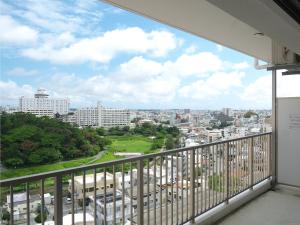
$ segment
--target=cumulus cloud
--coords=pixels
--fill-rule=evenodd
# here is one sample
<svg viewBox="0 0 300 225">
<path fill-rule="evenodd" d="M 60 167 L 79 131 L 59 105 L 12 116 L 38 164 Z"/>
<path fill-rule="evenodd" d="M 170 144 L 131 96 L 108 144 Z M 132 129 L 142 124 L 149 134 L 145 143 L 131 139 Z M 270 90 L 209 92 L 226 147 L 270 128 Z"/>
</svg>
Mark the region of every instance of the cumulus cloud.
<svg viewBox="0 0 300 225">
<path fill-rule="evenodd" d="M 232 65 L 232 68 L 236 70 L 241 70 L 249 68 L 250 66 L 248 62 L 244 61 L 245 62 L 237 63 Z"/>
<path fill-rule="evenodd" d="M 80 78 L 73 74 L 55 74 L 48 82 L 41 85 L 52 90 L 51 84 L 55 82 L 55 96 L 68 96 L 74 103 L 83 104 L 87 101 L 95 102 L 104 99 L 110 102 L 120 102 L 130 104 L 163 103 L 169 103 L 178 98 L 188 98 L 195 99 L 216 98 L 223 94 L 230 93 L 233 88 L 241 87 L 244 73 L 239 71 L 232 71 L 230 72 L 222 71 L 222 61 L 216 56 L 211 53 L 204 52 L 191 55 L 182 55 L 172 61 L 159 62 L 152 59 L 147 59 L 141 56 L 133 58 L 126 62 L 121 64 L 112 72 L 104 76 L 103 74 L 94 75 L 86 79 Z M 189 83 L 183 86 L 183 82 L 188 77 L 198 80 Z"/>
<path fill-rule="evenodd" d="M 103 15 L 96 7 L 98 3 L 97 0 L 85 1 L 78 0 L 71 3 L 64 1 L 43 1 L 29 0 L 25 1 L 21 0 L 16 0 L 5 3 L 6 8 L 10 8 L 12 10 L 5 10 L 12 16 L 21 18 L 24 22 L 44 31 L 52 33 L 73 32 L 77 32 L 82 34 L 86 34 L 91 33 L 96 29 L 92 29 L 93 25 L 99 22 Z"/>
<path fill-rule="evenodd" d="M 38 32 L 35 30 L 27 26 L 23 25 L 20 24 L 11 17 L 6 15 L 1 15 L 0 18 L 1 35 L 0 36 L 0 43 L 5 44 L 21 45 L 33 43 L 37 41 L 38 37 Z"/>
<path fill-rule="evenodd" d="M 218 51 L 221 52 L 223 51 L 224 47 L 222 45 L 218 44 L 216 46 Z"/>
<path fill-rule="evenodd" d="M 271 103 L 272 93 L 272 79 L 271 75 L 267 75 L 260 77 L 253 82 L 246 86 L 240 96 L 244 101 L 249 102 L 255 103 L 255 105 L 264 106 L 265 106 L 269 107 Z"/>
<path fill-rule="evenodd" d="M 254 81 L 246 86 L 240 96 L 245 102 L 250 103 L 259 107 L 271 107 L 272 91 L 272 75 L 268 74 L 258 78 Z M 300 97 L 300 88 L 299 90 L 300 76 L 282 76 L 279 70 L 278 72 L 277 81 L 277 97 Z"/>
<path fill-rule="evenodd" d="M 291 76 L 282 76 L 281 73 L 283 71 L 278 71 L 277 74 L 278 74 L 277 79 L 277 85 L 278 87 L 277 92 L 277 96 L 280 97 L 300 97 L 300 90 L 299 86 L 300 82 L 300 73 L 299 75 Z"/>
<path fill-rule="evenodd" d="M 18 85 L 16 82 L 12 81 L 8 80 L 10 81 L 0 81 L 0 91 L 1 89 L 0 96 L 1 102 L 4 102 L 13 100 L 16 102 L 19 97 L 24 96 L 32 96 L 33 94 L 33 88 L 29 85 Z"/>
<path fill-rule="evenodd" d="M 117 29 L 105 32 L 99 36 L 91 38 L 83 38 L 74 43 L 66 43 L 65 46 L 57 48 L 47 42 L 45 42 L 43 46 L 39 48 L 31 48 L 22 50 L 22 55 L 37 60 L 48 60 L 54 63 L 62 64 L 75 63 L 81 63 L 90 61 L 94 62 L 107 63 L 115 56 L 120 53 L 147 53 L 155 57 L 165 56 L 169 51 L 176 48 L 176 38 L 172 33 L 165 31 L 156 31 L 146 32 L 140 28 L 136 27 L 129 27 L 131 28 Z"/>
<path fill-rule="evenodd" d="M 242 78 L 246 75 L 242 72 L 218 72 L 214 73 L 206 79 L 198 80 L 182 87 L 179 91 L 179 95 L 182 97 L 196 99 L 208 99 L 215 98 L 222 95 L 227 94 L 234 88 L 242 86 Z"/>
<path fill-rule="evenodd" d="M 7 70 L 7 75 L 12 76 L 34 76 L 38 74 L 38 71 L 36 70 L 29 70 L 22 67 L 16 67 L 12 69 L 8 71 Z"/>
</svg>

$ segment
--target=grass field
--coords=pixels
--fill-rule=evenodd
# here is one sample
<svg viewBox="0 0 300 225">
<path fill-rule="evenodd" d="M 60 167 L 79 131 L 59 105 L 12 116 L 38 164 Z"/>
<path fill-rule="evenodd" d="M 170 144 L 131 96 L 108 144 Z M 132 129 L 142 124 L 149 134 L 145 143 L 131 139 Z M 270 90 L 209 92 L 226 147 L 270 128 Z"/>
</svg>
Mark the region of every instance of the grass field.
<svg viewBox="0 0 300 225">
<path fill-rule="evenodd" d="M 150 139 L 146 137 L 140 136 L 111 136 L 110 139 L 112 140 L 112 144 L 109 146 L 107 151 L 100 159 L 96 161 L 96 163 L 115 160 L 117 159 L 121 159 L 122 157 L 113 155 L 116 152 L 136 152 L 146 154 L 157 151 L 155 150 L 151 150 L 152 142 L 154 142 Z"/>
<path fill-rule="evenodd" d="M 9 169 L 1 171 L 1 175 L 0 179 L 2 180 L 10 178 L 23 176 L 33 174 L 46 172 L 63 169 L 89 164 L 89 162 L 93 161 L 93 163 L 97 163 L 114 160 L 122 158 L 114 155 L 114 152 L 140 152 L 144 154 L 150 153 L 154 151 L 151 150 L 152 140 L 146 137 L 140 136 L 111 136 L 112 144 L 108 147 L 107 151 L 103 154 L 101 158 L 95 161 L 92 160 L 96 157 L 89 157 L 68 161 L 60 162 L 53 164 L 43 165 L 23 168 L 15 169 Z"/>
<path fill-rule="evenodd" d="M 110 150 L 116 152 L 137 152 L 146 154 L 151 152 L 151 150 L 152 140 L 146 137 L 140 136 L 124 136 L 122 137 L 111 137 L 112 143 L 109 147 Z"/>
<path fill-rule="evenodd" d="M 54 164 L 49 164 L 37 166 L 23 168 L 15 169 L 9 169 L 2 171 L 1 172 L 1 180 L 7 179 L 10 178 L 24 176 L 32 174 L 40 173 L 63 169 L 74 167 L 86 164 L 91 161 L 94 157 L 87 157 L 85 158 L 84 158 L 68 161 L 59 162 Z"/>
</svg>

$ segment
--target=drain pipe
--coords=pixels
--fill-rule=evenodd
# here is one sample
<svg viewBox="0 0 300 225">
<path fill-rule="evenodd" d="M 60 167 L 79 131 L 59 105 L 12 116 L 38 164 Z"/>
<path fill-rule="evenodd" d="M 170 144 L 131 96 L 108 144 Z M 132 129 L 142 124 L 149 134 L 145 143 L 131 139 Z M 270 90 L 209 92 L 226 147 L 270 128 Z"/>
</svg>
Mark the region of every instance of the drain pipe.
<svg viewBox="0 0 300 225">
<path fill-rule="evenodd" d="M 254 61 L 254 67 L 258 70 L 267 69 L 269 67 L 274 66 L 270 63 L 269 63 L 261 65 L 259 63 L 259 59 L 255 58 Z"/>
</svg>

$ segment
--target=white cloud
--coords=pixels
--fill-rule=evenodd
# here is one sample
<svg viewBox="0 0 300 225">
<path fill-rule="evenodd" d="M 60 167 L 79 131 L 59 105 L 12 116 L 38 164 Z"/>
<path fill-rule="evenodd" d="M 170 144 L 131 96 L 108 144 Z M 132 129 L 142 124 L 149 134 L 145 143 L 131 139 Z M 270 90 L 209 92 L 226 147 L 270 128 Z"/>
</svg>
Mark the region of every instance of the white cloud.
<svg viewBox="0 0 300 225">
<path fill-rule="evenodd" d="M 216 46 L 218 51 L 220 52 L 223 51 L 224 47 L 221 45 L 217 44 Z"/>
<path fill-rule="evenodd" d="M 278 84 L 277 95 L 279 97 L 300 97 L 300 74 L 296 75 L 284 76 L 282 76 L 279 70 L 277 73 L 278 74 L 277 79 L 277 86 Z"/>
<path fill-rule="evenodd" d="M 222 60 L 217 56 L 212 53 L 208 52 L 200 52 L 200 53 L 189 55 L 184 54 L 179 57 L 174 63 L 169 63 L 168 65 L 170 68 L 171 72 L 179 74 L 181 76 L 197 75 L 200 76 L 206 76 L 208 75 L 204 73 L 218 71 L 222 69 Z"/>
<path fill-rule="evenodd" d="M 266 75 L 261 77 L 260 77 L 253 82 L 246 86 L 243 92 L 240 97 L 245 101 L 250 103 L 259 107 L 271 107 L 272 97 L 272 75 Z M 279 71 L 278 73 L 277 80 L 277 97 L 300 97 L 300 91 L 299 87 L 300 81 L 300 76 L 281 76 Z"/>
<path fill-rule="evenodd" d="M 36 70 L 28 70 L 22 67 L 17 67 L 15 68 L 14 68 L 8 71 L 7 74 L 10 76 L 34 76 L 38 74 L 38 71 Z"/>
<path fill-rule="evenodd" d="M 4 15 L 5 16 L 1 15 L 0 18 L 1 35 L 0 36 L 0 43 L 7 44 L 13 44 L 15 45 L 33 43 L 37 41 L 38 37 L 38 32 L 35 30 L 27 26 L 19 24 L 19 23 L 15 21 L 12 17 Z"/>
<path fill-rule="evenodd" d="M 17 99 L 22 96 L 32 96 L 33 94 L 33 90 L 31 86 L 29 85 L 19 85 L 13 81 L 0 81 L 0 90 L 1 90 L 0 94 L 0 98 L 2 103 L 8 101 L 14 100 L 15 103 Z"/>
<path fill-rule="evenodd" d="M 272 92 L 272 79 L 271 75 L 267 75 L 260 77 L 253 82 L 246 86 L 240 96 L 244 101 L 252 103 L 253 105 L 265 107 L 266 108 L 271 106 Z"/>
<path fill-rule="evenodd" d="M 103 35 L 92 38 L 85 38 L 73 43 L 66 43 L 64 47 L 55 48 L 49 43 L 45 42 L 43 46 L 39 48 L 30 48 L 22 51 L 22 55 L 37 60 L 48 60 L 54 63 L 62 64 L 75 63 L 81 63 L 91 61 L 103 63 L 107 63 L 115 56 L 120 53 L 148 53 L 155 57 L 165 56 L 169 51 L 175 49 L 176 45 L 176 38 L 172 33 L 165 31 L 156 31 L 146 32 L 137 27 L 130 27 L 132 28 L 121 29 L 117 29 L 105 32 Z"/>
<path fill-rule="evenodd" d="M 233 88 L 238 88 L 242 86 L 242 78 L 246 75 L 242 72 L 217 72 L 205 79 L 198 80 L 182 87 L 179 91 L 179 95 L 182 97 L 196 99 L 208 99 L 215 98 L 222 95 L 227 94 L 231 92 Z"/>
<path fill-rule="evenodd" d="M 191 54 L 196 52 L 197 51 L 197 47 L 194 45 L 193 45 L 189 46 L 189 47 L 185 49 L 185 53 L 187 54 Z"/>
<path fill-rule="evenodd" d="M 39 28 L 51 33 L 72 32 L 77 32 L 81 34 L 91 34 L 95 29 L 95 27 L 93 31 L 92 26 L 99 22 L 103 15 L 102 12 L 97 9 L 98 0 L 84 1 L 78 0 L 73 2 L 59 1 L 51 1 L 53 0 L 43 1 L 29 0 L 25 1 L 21 0 L 15 0 L 8 3 L 11 5 L 6 5 L 14 9 L 6 12 L 13 16 L 21 18 L 23 22 Z"/>
<path fill-rule="evenodd" d="M 240 70 L 249 68 L 250 66 L 248 62 L 245 61 L 240 63 L 234 64 L 233 63 L 232 68 L 236 70 Z"/>
</svg>

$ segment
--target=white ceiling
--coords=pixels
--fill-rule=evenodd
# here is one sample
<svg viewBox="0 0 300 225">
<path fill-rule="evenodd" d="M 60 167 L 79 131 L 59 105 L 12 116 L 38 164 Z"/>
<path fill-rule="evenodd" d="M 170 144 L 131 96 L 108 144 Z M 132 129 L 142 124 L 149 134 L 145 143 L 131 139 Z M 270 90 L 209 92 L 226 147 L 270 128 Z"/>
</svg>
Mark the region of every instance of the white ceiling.
<svg viewBox="0 0 300 225">
<path fill-rule="evenodd" d="M 136 0 L 104 0 L 104 1 L 122 8 L 139 14 L 163 23 L 180 29 L 244 53 L 267 62 L 271 62 L 272 52 L 272 38 L 288 47 L 300 55 L 300 30 L 296 23 L 283 13 L 279 7 L 274 6 L 273 1 L 267 0 L 206 0 Z M 264 36 L 254 34 L 260 32 L 264 33 Z"/>
</svg>

